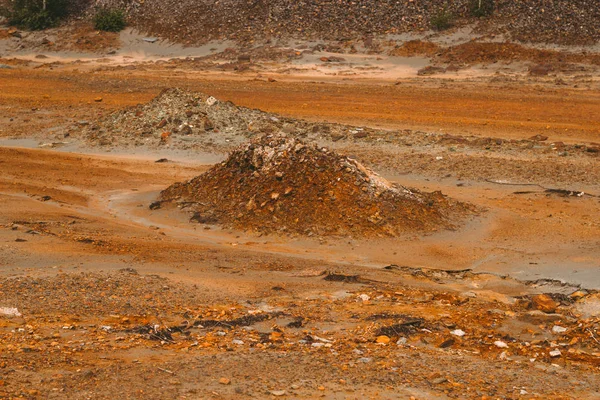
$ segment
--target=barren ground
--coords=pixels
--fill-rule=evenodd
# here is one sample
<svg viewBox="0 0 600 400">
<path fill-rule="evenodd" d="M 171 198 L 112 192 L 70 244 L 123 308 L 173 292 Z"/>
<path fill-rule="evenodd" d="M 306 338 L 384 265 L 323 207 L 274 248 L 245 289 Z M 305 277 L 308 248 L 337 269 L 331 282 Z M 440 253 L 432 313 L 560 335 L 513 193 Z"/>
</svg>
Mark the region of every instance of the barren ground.
<svg viewBox="0 0 600 400">
<path fill-rule="evenodd" d="M 557 84 L 555 78 L 493 77 L 458 79 L 419 77 L 396 79 L 326 76 L 316 79 L 276 72 L 242 73 L 199 71 L 187 65 L 135 64 L 126 69 L 69 63 L 38 67 L 11 61 L 12 69 L 0 69 L 0 235 L 0 307 L 18 308 L 19 315 L 0 314 L 0 398 L 261 398 L 285 396 L 292 398 L 598 398 L 600 354 L 599 304 L 600 232 L 600 161 L 597 150 L 600 139 L 600 99 L 596 78 L 570 78 L 570 85 Z M 233 103 L 297 118 L 409 131 L 404 142 L 345 139 L 324 143 L 352 155 L 401 185 L 442 193 L 477 206 L 483 211 L 453 231 L 375 239 L 261 235 L 188 222 L 186 215 L 175 210 L 149 210 L 159 191 L 176 182 L 196 177 L 224 155 L 210 146 L 190 151 L 161 146 L 121 149 L 96 147 L 63 135 L 65 131 L 124 107 L 147 102 L 168 86 L 201 91 Z M 476 144 L 427 142 L 425 131 L 494 139 Z M 544 191 L 549 188 L 586 193 L 580 196 Z M 537 135 L 548 136 L 529 143 L 512 142 Z M 216 133 L 210 138 L 226 149 L 226 141 Z"/>
</svg>

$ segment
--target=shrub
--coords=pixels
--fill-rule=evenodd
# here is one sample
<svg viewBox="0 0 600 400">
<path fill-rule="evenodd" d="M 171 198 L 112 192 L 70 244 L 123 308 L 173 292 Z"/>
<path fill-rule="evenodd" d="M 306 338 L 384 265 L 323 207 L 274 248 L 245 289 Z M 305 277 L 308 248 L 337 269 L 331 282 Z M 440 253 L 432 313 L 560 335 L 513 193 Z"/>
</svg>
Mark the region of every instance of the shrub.
<svg viewBox="0 0 600 400">
<path fill-rule="evenodd" d="M 430 22 L 433 29 L 435 30 L 442 31 L 451 28 L 453 25 L 453 13 L 449 12 L 442 8 L 435 16 L 433 16 Z"/>
<path fill-rule="evenodd" d="M 494 0 L 470 0 L 470 11 L 472 15 L 479 18 L 489 16 L 493 13 L 494 9 Z"/>
<path fill-rule="evenodd" d="M 126 26 L 125 15 L 122 10 L 118 9 L 103 8 L 103 9 L 98 10 L 94 18 L 94 23 L 95 29 L 103 31 L 116 32 L 123 30 Z"/>
<path fill-rule="evenodd" d="M 66 13 L 67 4 L 65 0 L 15 0 L 5 12 L 10 24 L 25 28 L 32 30 L 40 30 L 56 26 L 60 20 Z"/>
</svg>

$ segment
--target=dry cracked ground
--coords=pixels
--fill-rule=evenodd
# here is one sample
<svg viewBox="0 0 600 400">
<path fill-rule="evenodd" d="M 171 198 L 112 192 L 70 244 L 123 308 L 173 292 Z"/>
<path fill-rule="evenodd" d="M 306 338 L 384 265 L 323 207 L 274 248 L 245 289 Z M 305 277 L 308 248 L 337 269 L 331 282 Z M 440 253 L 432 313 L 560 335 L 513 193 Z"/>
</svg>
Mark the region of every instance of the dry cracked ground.
<svg viewBox="0 0 600 400">
<path fill-rule="evenodd" d="M 472 398 L 598 398 L 600 355 L 600 197 L 600 97 L 595 76 L 559 85 L 555 77 L 492 76 L 469 79 L 418 77 L 397 80 L 326 77 L 319 79 L 277 75 L 269 81 L 264 75 L 195 70 L 194 61 L 130 65 L 126 68 L 108 68 L 70 62 L 34 65 L 14 61 L 0 72 L 0 398 L 148 399 L 245 398 L 419 399 Z M 167 186 L 200 176 L 238 144 L 261 132 L 254 127 L 205 129 L 194 135 L 162 129 L 167 124 L 182 126 L 145 104 L 172 86 L 216 97 L 216 101 L 263 110 L 276 129 L 351 156 L 395 183 L 429 192 L 437 190 L 478 210 L 452 229 L 377 238 L 264 234 L 189 221 L 189 214 L 176 208 L 149 208 Z M 137 105 L 150 133 L 130 136 L 106 128 L 112 113 Z M 229 114 L 213 117 L 226 122 Z"/>
</svg>

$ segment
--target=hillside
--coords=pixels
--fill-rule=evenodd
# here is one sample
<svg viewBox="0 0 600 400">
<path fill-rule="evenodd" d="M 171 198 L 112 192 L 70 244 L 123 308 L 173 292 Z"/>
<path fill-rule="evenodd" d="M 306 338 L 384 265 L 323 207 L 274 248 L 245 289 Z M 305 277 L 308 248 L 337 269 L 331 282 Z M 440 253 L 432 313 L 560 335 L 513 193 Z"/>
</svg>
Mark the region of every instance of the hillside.
<svg viewBox="0 0 600 400">
<path fill-rule="evenodd" d="M 457 27 L 476 23 L 476 30 L 484 33 L 505 34 L 508 39 L 529 42 L 540 42 L 562 44 L 591 44 L 600 40 L 600 3 L 595 0 L 546 1 L 542 0 L 483 0 L 482 4 L 493 4 L 493 10 L 490 17 L 479 18 L 473 15 L 473 7 L 477 0 L 458 0 L 449 2 L 442 0 L 382 0 L 378 1 L 364 0 L 244 0 L 148 0 L 144 1 L 100 0 L 97 5 L 119 7 L 126 10 L 134 26 L 149 33 L 185 43 L 197 43 L 215 39 L 229 39 L 245 42 L 261 39 L 288 37 L 335 40 L 348 39 L 368 39 L 372 35 L 394 34 L 425 31 L 431 28 L 433 19 L 444 11 L 452 15 L 451 22 Z"/>
</svg>

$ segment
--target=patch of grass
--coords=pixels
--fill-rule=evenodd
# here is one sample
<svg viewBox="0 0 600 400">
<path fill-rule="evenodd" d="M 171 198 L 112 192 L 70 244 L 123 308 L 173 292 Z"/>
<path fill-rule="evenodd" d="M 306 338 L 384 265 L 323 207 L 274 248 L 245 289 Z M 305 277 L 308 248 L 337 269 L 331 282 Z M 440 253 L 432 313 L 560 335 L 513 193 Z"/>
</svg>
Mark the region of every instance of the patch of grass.
<svg viewBox="0 0 600 400">
<path fill-rule="evenodd" d="M 471 15 L 480 18 L 489 16 L 493 14 L 495 7 L 494 0 L 471 0 L 469 6 Z"/>
<path fill-rule="evenodd" d="M 450 12 L 442 8 L 436 15 L 432 17 L 430 22 L 432 29 L 439 31 L 447 30 L 453 26 L 454 20 L 454 15 Z"/>
<path fill-rule="evenodd" d="M 119 9 L 107 8 L 99 9 L 94 18 L 94 23 L 95 29 L 103 31 L 114 32 L 118 32 L 122 30 L 127 26 L 126 22 L 125 15 L 123 11 Z"/>
</svg>

